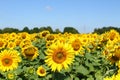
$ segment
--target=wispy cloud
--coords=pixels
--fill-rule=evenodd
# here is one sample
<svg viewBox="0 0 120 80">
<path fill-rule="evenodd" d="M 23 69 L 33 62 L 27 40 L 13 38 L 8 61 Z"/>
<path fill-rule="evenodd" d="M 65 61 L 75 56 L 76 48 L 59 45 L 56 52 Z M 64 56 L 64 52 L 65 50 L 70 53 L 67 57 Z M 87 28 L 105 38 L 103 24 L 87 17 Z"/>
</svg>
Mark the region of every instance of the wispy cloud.
<svg viewBox="0 0 120 80">
<path fill-rule="evenodd" d="M 48 11 L 52 11 L 53 9 L 54 8 L 48 5 L 44 8 Z"/>
</svg>

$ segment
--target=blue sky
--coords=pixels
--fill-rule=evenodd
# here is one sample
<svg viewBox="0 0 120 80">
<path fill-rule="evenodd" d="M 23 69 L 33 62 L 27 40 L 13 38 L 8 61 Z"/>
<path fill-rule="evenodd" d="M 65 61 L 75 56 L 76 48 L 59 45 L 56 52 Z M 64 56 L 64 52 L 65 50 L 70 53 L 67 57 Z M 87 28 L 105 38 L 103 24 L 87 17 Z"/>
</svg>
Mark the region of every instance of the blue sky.
<svg viewBox="0 0 120 80">
<path fill-rule="evenodd" d="M 106 26 L 111 26 L 120 27 L 120 0 L 0 0 L 0 29 L 2 29 L 6 27 L 10 27 L 17 28 L 21 30 L 22 29 L 26 26 L 30 29 L 35 28 L 33 27 L 51 26 L 53 30 L 57 29 L 57 28 L 63 31 L 64 27 L 70 26 L 75 28 L 81 33 L 91 32 L 95 29 L 93 28 L 98 28 Z"/>
</svg>

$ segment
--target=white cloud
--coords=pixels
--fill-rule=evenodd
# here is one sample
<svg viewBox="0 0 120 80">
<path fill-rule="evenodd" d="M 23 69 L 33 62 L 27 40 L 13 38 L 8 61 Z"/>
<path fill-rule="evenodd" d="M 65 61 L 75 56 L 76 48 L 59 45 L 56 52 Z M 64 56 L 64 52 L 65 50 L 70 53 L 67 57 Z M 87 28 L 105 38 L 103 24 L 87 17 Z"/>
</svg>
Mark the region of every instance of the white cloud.
<svg viewBox="0 0 120 80">
<path fill-rule="evenodd" d="M 44 8 L 48 11 L 52 11 L 54 9 L 50 6 L 48 5 Z"/>
</svg>

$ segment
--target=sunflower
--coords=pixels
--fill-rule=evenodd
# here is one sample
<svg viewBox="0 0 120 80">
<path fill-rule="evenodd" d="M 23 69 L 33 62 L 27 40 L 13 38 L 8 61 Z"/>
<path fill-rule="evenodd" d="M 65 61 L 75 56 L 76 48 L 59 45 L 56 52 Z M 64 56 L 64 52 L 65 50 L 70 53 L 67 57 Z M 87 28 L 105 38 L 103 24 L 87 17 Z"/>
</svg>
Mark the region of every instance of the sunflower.
<svg viewBox="0 0 120 80">
<path fill-rule="evenodd" d="M 11 32 L 9 36 L 10 40 L 15 40 L 17 36 L 18 35 L 14 32 L 12 32 L 12 34 Z"/>
<path fill-rule="evenodd" d="M 24 47 L 32 45 L 32 43 L 30 39 L 25 39 L 21 41 L 20 46 L 21 48 L 25 48 Z"/>
<path fill-rule="evenodd" d="M 55 38 L 54 34 L 48 34 L 46 37 L 46 41 L 53 41 L 54 43 Z"/>
<path fill-rule="evenodd" d="M 32 67 L 28 67 L 27 72 L 30 74 L 34 74 L 34 68 Z"/>
<path fill-rule="evenodd" d="M 7 76 L 6 76 L 8 80 L 15 80 L 15 75 L 16 77 L 15 73 L 11 72 L 7 73 Z"/>
<path fill-rule="evenodd" d="M 108 34 L 108 38 L 111 40 L 113 40 L 119 37 L 119 33 L 115 30 L 114 31 L 113 29 L 109 31 Z"/>
<path fill-rule="evenodd" d="M 1 52 L 0 55 L 0 70 L 3 71 L 7 71 L 15 69 L 18 67 L 18 62 L 21 62 L 21 59 L 18 52 L 15 50 L 5 50 Z"/>
<path fill-rule="evenodd" d="M 46 76 L 46 69 L 44 67 L 40 66 L 39 68 L 38 66 L 37 73 L 40 77 L 41 76 Z"/>
<path fill-rule="evenodd" d="M 37 47 L 35 47 L 32 45 L 28 46 L 27 46 L 23 48 L 22 49 L 22 53 L 24 57 L 30 59 L 31 60 L 35 59 L 38 55 L 38 51 Z"/>
<path fill-rule="evenodd" d="M 84 47 L 85 46 L 88 44 L 89 40 L 89 38 L 88 38 L 83 35 L 80 39 Z"/>
<path fill-rule="evenodd" d="M 120 60 L 120 46 L 115 46 L 114 56 L 118 57 Z"/>
<path fill-rule="evenodd" d="M 38 34 L 39 33 L 32 33 L 31 35 L 30 33 L 31 41 L 37 40 L 35 39 L 40 38 Z"/>
<path fill-rule="evenodd" d="M 50 32 L 46 30 L 41 32 L 40 33 L 40 38 L 45 38 L 49 33 L 50 35 Z"/>
<path fill-rule="evenodd" d="M 115 77 L 115 75 L 114 75 L 110 77 L 108 77 L 108 76 L 103 79 L 104 80 L 116 80 Z M 117 80 L 119 80 L 118 78 Z"/>
<path fill-rule="evenodd" d="M 108 53 L 107 59 L 110 60 L 111 63 L 116 63 L 120 60 L 119 57 L 111 53 L 109 55 Z"/>
<path fill-rule="evenodd" d="M 73 40 L 71 44 L 74 51 L 76 55 L 80 53 L 80 54 L 84 54 L 79 52 L 83 49 L 82 46 L 83 46 L 79 38 L 77 38 Z"/>
<path fill-rule="evenodd" d="M 65 43 L 60 43 L 58 40 L 57 42 L 53 44 L 47 49 L 45 53 L 46 53 L 47 57 L 46 55 L 46 60 L 45 61 L 47 65 L 51 67 L 52 71 L 56 71 L 56 70 L 60 72 L 60 70 L 64 68 L 65 69 L 69 68 L 68 67 L 68 64 L 69 66 L 72 62 L 74 58 L 74 52 L 71 46 L 69 45 L 71 44 Z"/>
<path fill-rule="evenodd" d="M 11 41 L 9 41 L 7 45 L 7 48 L 12 49 L 16 47 L 16 43 Z"/>
<path fill-rule="evenodd" d="M 19 33 L 18 36 L 19 36 L 23 39 L 30 39 L 30 34 L 26 32 L 21 32 L 23 33 Z"/>
<path fill-rule="evenodd" d="M 0 49 L 5 48 L 6 44 L 7 44 L 6 40 L 0 38 Z"/>
<path fill-rule="evenodd" d="M 16 46 L 19 46 L 21 42 L 21 39 L 15 39 L 15 42 Z"/>
<path fill-rule="evenodd" d="M 119 80 L 120 78 L 120 74 L 118 73 L 115 78 L 115 80 Z"/>
<path fill-rule="evenodd" d="M 111 47 L 109 51 L 111 52 L 109 54 L 107 54 L 107 56 L 108 58 L 107 59 L 111 61 L 111 63 L 115 63 L 115 62 L 118 62 L 120 60 L 120 53 L 119 52 L 120 52 L 120 46 L 119 45 L 114 45 L 113 47 Z M 112 49 L 113 48 L 113 49 Z M 112 49 L 112 50 L 111 49 Z M 111 51 L 110 51 L 111 50 Z"/>
<path fill-rule="evenodd" d="M 46 48 L 48 48 L 53 42 L 52 41 L 48 41 L 47 43 L 46 41 Z"/>
</svg>

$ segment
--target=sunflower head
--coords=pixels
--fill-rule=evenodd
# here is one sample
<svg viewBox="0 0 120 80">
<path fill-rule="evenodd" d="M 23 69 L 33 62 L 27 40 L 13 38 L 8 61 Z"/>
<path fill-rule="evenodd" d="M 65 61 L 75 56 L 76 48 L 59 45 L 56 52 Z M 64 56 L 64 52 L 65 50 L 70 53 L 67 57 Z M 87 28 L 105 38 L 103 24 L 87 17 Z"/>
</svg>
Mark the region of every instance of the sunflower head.
<svg viewBox="0 0 120 80">
<path fill-rule="evenodd" d="M 46 69 L 44 67 L 40 66 L 39 68 L 38 66 L 37 73 L 40 77 L 41 75 L 41 77 L 46 76 Z"/>
<path fill-rule="evenodd" d="M 111 52 L 107 57 L 107 59 L 111 61 L 111 63 L 114 63 L 119 61 L 119 57 L 117 57 L 117 56 L 112 54 Z"/>
<path fill-rule="evenodd" d="M 115 76 L 115 80 L 119 80 L 120 78 L 120 74 L 119 73 Z"/>
<path fill-rule="evenodd" d="M 80 46 L 81 48 L 81 43 L 79 39 L 75 39 L 72 43 L 72 46 L 75 51 L 79 50 Z"/>
<path fill-rule="evenodd" d="M 58 48 L 60 49 L 55 51 L 53 56 L 52 57 L 54 61 L 58 64 L 60 64 L 65 61 L 67 56 L 65 55 L 67 55 L 65 50 L 61 48 Z"/>
<path fill-rule="evenodd" d="M 34 72 L 34 68 L 33 67 L 29 67 L 28 70 L 28 71 L 29 74 L 33 74 Z"/>
<path fill-rule="evenodd" d="M 54 34 L 50 34 L 46 36 L 46 41 L 54 41 L 55 39 L 55 38 Z"/>
<path fill-rule="evenodd" d="M 45 38 L 49 33 L 50 35 L 50 32 L 46 30 L 41 32 L 40 33 L 40 38 Z"/>
<path fill-rule="evenodd" d="M 46 44 L 46 46 L 48 49 L 50 45 L 54 43 L 52 41 L 48 41 Z"/>
<path fill-rule="evenodd" d="M 111 63 L 113 63 L 118 62 L 120 59 L 120 52 L 119 54 L 120 50 L 120 46 L 116 45 L 115 45 L 112 47 L 108 48 L 109 52 L 109 54 L 105 55 L 109 58 L 107 59 L 111 61 Z"/>
<path fill-rule="evenodd" d="M 45 61 L 47 65 L 51 67 L 52 71 L 57 71 L 55 70 L 59 71 L 64 68 L 65 69 L 69 68 L 68 67 L 68 64 L 69 66 L 72 62 L 74 58 L 74 52 L 72 48 L 69 43 L 61 43 L 58 41 L 55 43 L 54 43 L 51 45 L 50 46 L 47 50 L 46 53 L 47 54 L 46 59 Z"/>
<path fill-rule="evenodd" d="M 23 32 L 19 34 L 22 39 L 26 39 L 29 38 L 30 40 L 30 34 L 27 33 L 27 32 Z"/>
<path fill-rule="evenodd" d="M 16 39 L 17 35 L 15 32 L 13 32 L 9 35 L 10 39 L 11 40 L 12 40 Z"/>
<path fill-rule="evenodd" d="M 15 39 L 15 42 L 16 46 L 19 46 L 21 42 L 21 40 L 19 39 Z"/>
<path fill-rule="evenodd" d="M 35 47 L 31 45 L 32 46 L 28 46 L 22 49 L 22 53 L 24 57 L 30 59 L 31 60 L 35 59 L 38 55 L 38 49 Z"/>
<path fill-rule="evenodd" d="M 22 48 L 27 47 L 25 46 L 30 46 L 32 43 L 30 39 L 25 39 L 21 41 L 20 46 Z"/>
<path fill-rule="evenodd" d="M 119 37 L 119 33 L 118 32 L 114 30 L 110 30 L 110 32 L 108 32 L 108 37 L 110 40 L 114 40 L 114 39 Z"/>
<path fill-rule="evenodd" d="M 115 48 L 114 55 L 120 59 L 120 46 L 118 46 Z"/>
<path fill-rule="evenodd" d="M 0 49 L 5 48 L 6 44 L 7 44 L 6 40 L 0 38 Z"/>
<path fill-rule="evenodd" d="M 108 76 L 103 79 L 104 80 L 118 80 L 120 79 L 115 79 L 116 76 L 114 75 L 110 77 L 108 77 Z"/>
<path fill-rule="evenodd" d="M 7 79 L 10 80 L 15 80 L 15 75 L 12 71 L 12 73 L 10 72 L 8 73 L 7 74 Z"/>
<path fill-rule="evenodd" d="M 80 53 L 81 54 L 83 54 L 79 52 L 83 49 L 82 46 L 83 46 L 82 43 L 79 38 L 77 38 L 73 37 L 70 42 L 75 54 L 76 55 Z"/>
<path fill-rule="evenodd" d="M 62 36 L 59 36 L 55 39 L 58 39 L 60 42 L 64 43 L 68 40 L 66 38 Z"/>
<path fill-rule="evenodd" d="M 11 41 L 9 43 L 8 41 L 7 48 L 12 49 L 16 47 L 16 43 Z"/>
<path fill-rule="evenodd" d="M 0 55 L 0 70 L 5 71 L 7 71 L 15 69 L 18 67 L 18 62 L 21 62 L 21 59 L 18 52 L 15 50 L 5 50 L 1 52 Z"/>
</svg>

